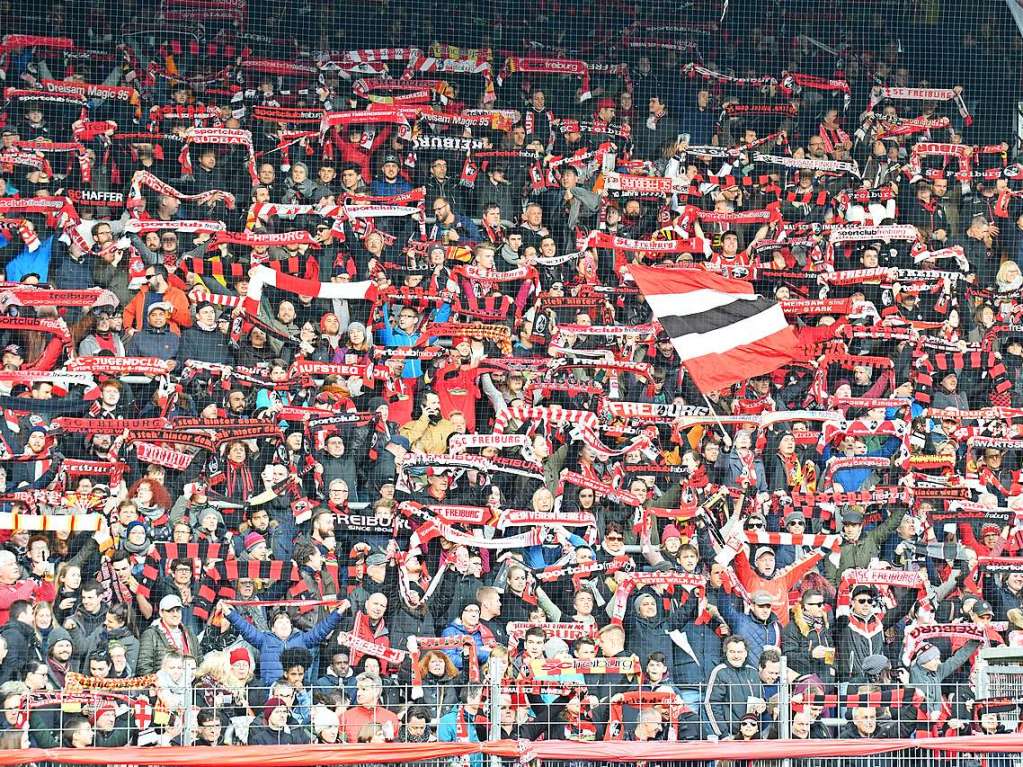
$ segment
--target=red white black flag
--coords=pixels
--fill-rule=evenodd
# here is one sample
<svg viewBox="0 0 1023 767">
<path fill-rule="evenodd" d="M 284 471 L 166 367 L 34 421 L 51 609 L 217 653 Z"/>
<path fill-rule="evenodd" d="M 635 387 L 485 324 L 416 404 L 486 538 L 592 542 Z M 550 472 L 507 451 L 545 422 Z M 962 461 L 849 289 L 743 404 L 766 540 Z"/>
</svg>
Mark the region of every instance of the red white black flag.
<svg viewBox="0 0 1023 767">
<path fill-rule="evenodd" d="M 714 391 L 755 376 L 768 373 L 796 358 L 799 346 L 796 336 L 786 320 L 781 306 L 777 301 L 755 294 L 751 283 L 725 277 L 699 269 L 672 269 L 630 265 L 629 271 L 699 389 L 704 392 Z"/>
</svg>

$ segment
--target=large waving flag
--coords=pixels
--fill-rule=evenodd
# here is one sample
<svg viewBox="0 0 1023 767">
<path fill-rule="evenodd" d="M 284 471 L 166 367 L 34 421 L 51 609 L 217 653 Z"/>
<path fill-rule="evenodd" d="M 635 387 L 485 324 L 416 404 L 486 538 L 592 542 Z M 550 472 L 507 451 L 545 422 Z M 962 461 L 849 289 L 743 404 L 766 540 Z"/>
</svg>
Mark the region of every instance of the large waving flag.
<svg viewBox="0 0 1023 767">
<path fill-rule="evenodd" d="M 781 305 L 774 300 L 755 294 L 751 283 L 741 280 L 731 279 L 700 269 L 673 269 L 630 265 L 629 271 L 699 389 L 704 392 L 714 391 L 755 376 L 768 373 L 796 358 L 799 345 L 793 330 L 787 323 Z"/>
</svg>

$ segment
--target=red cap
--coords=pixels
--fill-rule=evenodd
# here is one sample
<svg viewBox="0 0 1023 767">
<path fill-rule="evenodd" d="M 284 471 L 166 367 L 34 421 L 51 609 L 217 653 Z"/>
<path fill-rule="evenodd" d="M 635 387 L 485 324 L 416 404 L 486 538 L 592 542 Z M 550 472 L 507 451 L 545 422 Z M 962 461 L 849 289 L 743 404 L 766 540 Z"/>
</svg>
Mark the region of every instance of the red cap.
<svg viewBox="0 0 1023 767">
<path fill-rule="evenodd" d="M 597 109 L 599 110 L 607 108 L 616 109 L 617 106 L 613 98 L 601 98 L 597 103 Z"/>
<path fill-rule="evenodd" d="M 243 647 L 236 647 L 229 652 L 229 661 L 232 665 L 237 662 L 245 661 L 251 665 L 251 658 L 247 649 Z"/>
<path fill-rule="evenodd" d="M 116 713 L 116 708 L 110 701 L 99 701 L 96 705 L 92 713 L 91 718 L 92 723 L 95 724 L 102 715 L 108 711 L 111 712 Z"/>
</svg>

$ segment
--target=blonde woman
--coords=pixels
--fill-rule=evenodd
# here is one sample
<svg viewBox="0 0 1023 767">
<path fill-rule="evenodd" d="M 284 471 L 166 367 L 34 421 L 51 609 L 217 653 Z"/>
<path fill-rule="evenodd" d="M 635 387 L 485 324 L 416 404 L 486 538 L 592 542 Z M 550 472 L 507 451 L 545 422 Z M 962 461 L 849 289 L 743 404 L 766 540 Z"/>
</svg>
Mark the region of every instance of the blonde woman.
<svg viewBox="0 0 1023 767">
<path fill-rule="evenodd" d="M 246 715 L 247 709 L 245 683 L 236 676 L 231 661 L 229 653 L 224 651 L 213 651 L 206 654 L 195 673 L 195 698 L 197 706 L 216 710 L 224 716 L 229 717 Z"/>
</svg>

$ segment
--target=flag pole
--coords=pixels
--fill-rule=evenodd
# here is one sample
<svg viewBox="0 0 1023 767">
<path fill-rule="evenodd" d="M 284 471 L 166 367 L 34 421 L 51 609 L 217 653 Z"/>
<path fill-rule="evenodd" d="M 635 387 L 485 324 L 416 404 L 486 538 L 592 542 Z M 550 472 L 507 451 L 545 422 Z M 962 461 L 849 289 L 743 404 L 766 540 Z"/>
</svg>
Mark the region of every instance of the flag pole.
<svg viewBox="0 0 1023 767">
<path fill-rule="evenodd" d="M 730 448 L 732 441 L 713 405 L 707 397 L 707 395 L 701 390 L 700 392 L 713 418 L 721 433 L 723 439 L 729 448 Z"/>
</svg>

